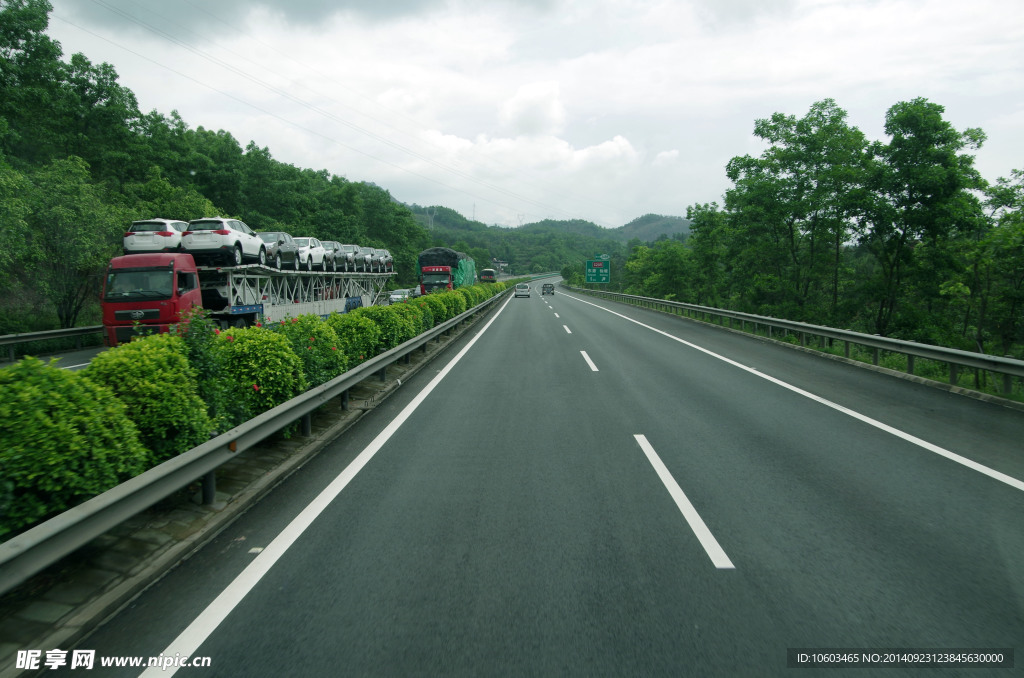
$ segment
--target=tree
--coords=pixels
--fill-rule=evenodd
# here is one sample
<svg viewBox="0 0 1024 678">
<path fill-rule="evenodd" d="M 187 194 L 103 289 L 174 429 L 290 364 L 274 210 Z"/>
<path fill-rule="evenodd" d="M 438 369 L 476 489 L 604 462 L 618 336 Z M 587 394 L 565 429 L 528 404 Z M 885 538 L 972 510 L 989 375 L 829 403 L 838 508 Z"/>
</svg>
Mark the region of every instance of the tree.
<svg viewBox="0 0 1024 678">
<path fill-rule="evenodd" d="M 718 306 L 725 291 L 723 287 L 726 268 L 726 258 L 725 241 L 728 237 L 726 213 L 720 211 L 717 203 L 691 205 L 687 210 L 686 218 L 690 221 L 690 232 L 687 242 L 692 254 L 692 286 L 695 304 Z"/>
<path fill-rule="evenodd" d="M 74 54 L 67 68 L 62 90 L 63 107 L 56 119 L 64 133 L 65 143 L 62 156 L 81 156 L 90 166 L 96 179 L 111 179 L 118 184 L 143 176 L 146 167 L 137 161 L 144 156 L 144 139 L 139 136 L 140 115 L 134 93 L 117 83 L 117 73 L 110 64 L 105 63 L 95 66 L 83 54 Z"/>
<path fill-rule="evenodd" d="M 102 190 L 92 183 L 88 166 L 82 158 L 70 157 L 47 165 L 30 176 L 31 185 L 26 201 L 30 211 L 26 217 L 28 265 L 32 267 L 36 284 L 54 306 L 62 328 L 73 327 L 86 301 L 97 295 L 102 274 L 110 257 L 119 251 L 122 232 L 128 216 L 125 212 L 104 202 Z"/>
<path fill-rule="evenodd" d="M 871 143 L 866 186 L 868 190 L 860 222 L 860 239 L 879 264 L 870 290 L 874 299 L 874 330 L 883 336 L 891 332 L 899 305 L 903 284 L 914 263 L 913 254 L 916 247 L 926 240 L 933 247 L 957 228 L 969 228 L 967 222 L 977 215 L 979 203 L 968 191 L 985 187 L 973 164 L 973 156 L 959 154 L 964 148 L 980 148 L 985 136 L 978 128 L 959 132 L 941 117 L 945 108 L 920 97 L 912 101 L 897 103 L 886 114 L 885 132 L 891 137 L 888 144 Z"/>
<path fill-rule="evenodd" d="M 9 280 L 15 269 L 20 269 L 24 267 L 15 264 L 22 261 L 26 253 L 27 223 L 26 219 L 29 215 L 29 207 L 25 198 L 29 185 L 24 175 L 8 166 L 0 155 L 0 279 Z M 0 123 L 0 137 L 4 126 Z"/>
<path fill-rule="evenodd" d="M 727 166 L 727 175 L 737 185 L 726 193 L 726 207 L 732 213 L 734 254 L 745 266 L 748 283 L 745 292 L 756 304 L 784 317 L 815 321 L 836 318 L 842 248 L 849 238 L 852 189 L 859 184 L 861 163 L 866 141 L 862 132 L 845 124 L 847 115 L 831 98 L 815 103 L 803 118 L 778 113 L 755 122 L 755 135 L 771 144 L 759 158 L 736 157 Z"/>
<path fill-rule="evenodd" d="M 192 186 L 176 186 L 163 176 L 160 168 L 154 165 L 149 171 L 145 181 L 126 184 L 122 188 L 120 199 L 125 208 L 133 214 L 132 220 L 160 217 L 180 219 L 187 221 L 199 218 L 217 216 L 218 212 L 216 207 Z"/>
<path fill-rule="evenodd" d="M 46 0 L 4 0 L 0 6 L 0 118 L 6 119 L 10 131 L 0 139 L 3 153 L 20 169 L 25 164 L 44 162 L 63 152 L 63 131 L 54 122 L 53 112 L 63 106 L 61 88 L 66 68 L 60 59 L 62 53 L 60 45 L 45 34 L 52 5 Z"/>
</svg>

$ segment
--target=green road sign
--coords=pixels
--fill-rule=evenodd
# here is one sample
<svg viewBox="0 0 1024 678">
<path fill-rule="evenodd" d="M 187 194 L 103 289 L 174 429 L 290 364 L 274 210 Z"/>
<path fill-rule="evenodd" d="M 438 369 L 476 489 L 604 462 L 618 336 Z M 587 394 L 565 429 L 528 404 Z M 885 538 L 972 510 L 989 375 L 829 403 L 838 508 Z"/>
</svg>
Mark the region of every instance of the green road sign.
<svg viewBox="0 0 1024 678">
<path fill-rule="evenodd" d="M 586 272 L 585 283 L 610 283 L 610 261 L 605 259 L 598 260 L 586 260 Z"/>
</svg>

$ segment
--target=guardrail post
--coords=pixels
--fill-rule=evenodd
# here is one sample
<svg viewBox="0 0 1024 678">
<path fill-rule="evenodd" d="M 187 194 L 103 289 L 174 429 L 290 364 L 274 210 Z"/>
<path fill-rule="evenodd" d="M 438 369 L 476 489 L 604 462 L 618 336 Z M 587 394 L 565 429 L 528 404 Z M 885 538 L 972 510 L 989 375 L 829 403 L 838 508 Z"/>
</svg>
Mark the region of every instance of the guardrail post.
<svg viewBox="0 0 1024 678">
<path fill-rule="evenodd" d="M 312 435 L 311 413 L 305 413 L 301 418 L 301 435 L 304 437 L 308 437 Z"/>
<path fill-rule="evenodd" d="M 913 375 L 915 367 L 915 356 L 911 354 L 907 354 L 907 373 Z"/>
<path fill-rule="evenodd" d="M 876 366 L 880 365 L 879 364 L 879 349 L 874 347 L 873 352 L 873 364 Z"/>
<path fill-rule="evenodd" d="M 382 367 L 378 373 L 379 377 L 380 377 L 380 381 L 386 381 L 386 377 L 387 367 L 386 365 Z"/>
<path fill-rule="evenodd" d="M 1012 393 L 1012 375 L 1004 372 L 1003 377 L 1002 391 L 1005 396 L 1010 396 Z M 1011 358 L 1012 356 L 1007 355 L 1006 358 Z"/>
<path fill-rule="evenodd" d="M 959 380 L 959 366 L 954 363 L 949 363 L 950 369 L 950 385 L 957 385 Z"/>
<path fill-rule="evenodd" d="M 216 488 L 215 471 L 211 470 L 204 475 L 202 481 L 202 503 L 205 505 L 209 505 L 215 503 L 216 495 Z"/>
<path fill-rule="evenodd" d="M 850 358 L 851 349 L 850 348 L 850 341 L 846 340 L 844 342 L 845 346 L 844 347 L 844 355 L 846 358 Z"/>
<path fill-rule="evenodd" d="M 349 389 L 347 389 L 340 394 L 341 406 L 343 411 L 349 411 Z"/>
</svg>

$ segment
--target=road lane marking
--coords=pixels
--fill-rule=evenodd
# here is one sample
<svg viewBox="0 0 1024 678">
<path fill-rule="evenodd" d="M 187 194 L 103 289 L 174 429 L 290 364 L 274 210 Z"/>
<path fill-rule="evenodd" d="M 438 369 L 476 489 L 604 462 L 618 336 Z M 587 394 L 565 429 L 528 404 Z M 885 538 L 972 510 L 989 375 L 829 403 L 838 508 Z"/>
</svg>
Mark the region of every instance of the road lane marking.
<svg viewBox="0 0 1024 678">
<path fill-rule="evenodd" d="M 281 532 L 200 614 L 163 652 L 163 656 L 193 656 L 202 644 L 302 534 L 388 441 L 486 331 L 502 312 L 513 297 L 509 297 L 484 326 L 431 381 L 318 496 L 297 515 Z M 167 670 L 151 667 L 141 674 L 142 678 L 168 677 L 175 674 L 177 666 Z"/>
<path fill-rule="evenodd" d="M 554 314 L 556 318 L 560 318 L 560 317 L 558 313 L 556 313 Z"/>
<path fill-rule="evenodd" d="M 598 369 L 587 353 L 586 351 L 581 350 L 580 352 L 584 359 L 590 367 L 591 370 L 595 372 L 599 371 Z"/>
<path fill-rule="evenodd" d="M 1024 482 L 903 431 L 834 402 L 730 359 L 705 348 L 594 303 L 569 295 L 563 295 L 569 298 L 605 311 L 678 342 L 782 387 L 904 440 L 970 469 L 983 474 L 1018 490 L 1024 491 Z"/>
<path fill-rule="evenodd" d="M 635 434 L 634 437 L 675 502 L 682 514 L 717 569 L 735 569 L 735 567 L 700 516 L 652 446 L 643 434 Z"/>
<path fill-rule="evenodd" d="M 572 334 L 571 330 L 565 325 L 563 325 L 563 327 L 568 334 Z"/>
</svg>

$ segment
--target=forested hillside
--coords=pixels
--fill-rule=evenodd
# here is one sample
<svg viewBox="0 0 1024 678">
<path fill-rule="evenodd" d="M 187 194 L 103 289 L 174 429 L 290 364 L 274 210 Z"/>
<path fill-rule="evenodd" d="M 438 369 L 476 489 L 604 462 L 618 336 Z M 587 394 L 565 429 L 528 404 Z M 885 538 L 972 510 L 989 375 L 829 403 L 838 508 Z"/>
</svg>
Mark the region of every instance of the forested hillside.
<svg viewBox="0 0 1024 678">
<path fill-rule="evenodd" d="M 430 238 L 405 206 L 393 201 L 387 191 L 372 184 L 352 181 L 324 170 L 304 169 L 275 160 L 269 149 L 250 142 L 244 146 L 228 132 L 191 127 L 175 113 L 141 113 L 133 93 L 121 85 L 112 66 L 92 63 L 81 53 L 64 60 L 60 45 L 45 35 L 50 7 L 46 0 L 11 0 L 0 5 L 0 287 L 0 334 L 76 324 L 84 312 L 95 323 L 97 287 L 109 257 L 120 254 L 122 235 L 132 220 L 156 217 L 187 219 L 219 215 L 239 218 L 257 230 L 286 230 L 297 236 L 310 236 L 391 249 L 401 282 L 413 283 L 416 254 L 430 244 Z"/>
<path fill-rule="evenodd" d="M 605 229 L 586 221 L 543 221 L 512 228 L 489 226 L 467 219 L 453 210 L 435 206 L 425 208 L 414 204 L 411 208 L 418 222 L 426 228 L 436 244 L 451 246 L 472 256 L 479 262 L 494 258 L 508 263 L 513 273 L 535 273 L 560 270 L 567 265 L 583 269 L 585 260 L 597 254 L 615 254 L 623 259 L 627 248 L 615 236 L 616 229 Z"/>
</svg>

